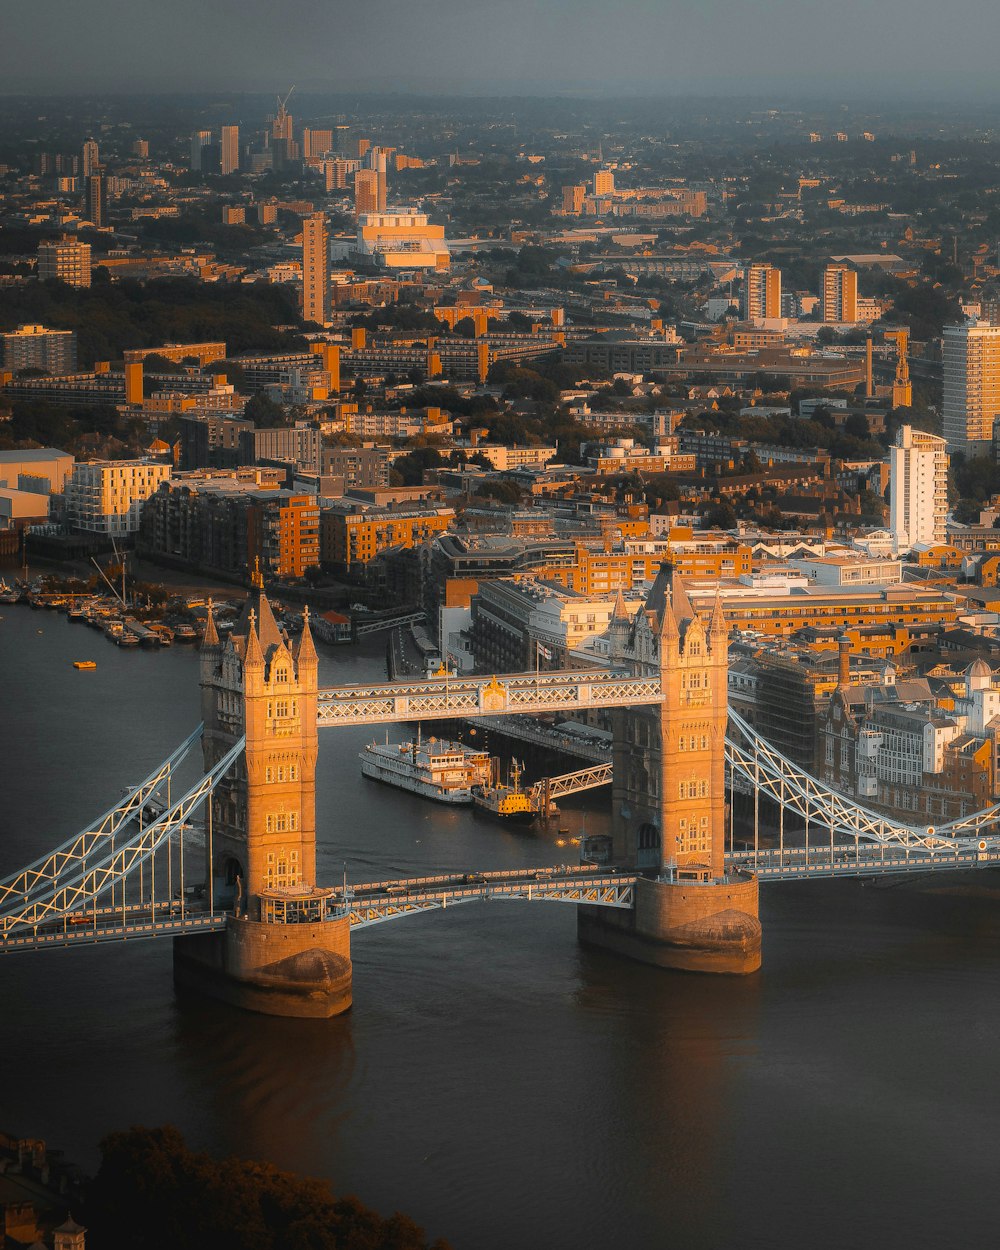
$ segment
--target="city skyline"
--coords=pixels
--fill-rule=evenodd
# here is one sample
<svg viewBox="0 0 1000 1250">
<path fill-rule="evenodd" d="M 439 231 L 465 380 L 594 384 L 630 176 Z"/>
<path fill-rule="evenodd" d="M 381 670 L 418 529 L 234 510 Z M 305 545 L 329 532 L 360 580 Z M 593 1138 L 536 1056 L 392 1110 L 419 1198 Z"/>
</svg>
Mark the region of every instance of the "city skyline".
<svg viewBox="0 0 1000 1250">
<path fill-rule="evenodd" d="M 963 0 L 949 7 L 904 5 L 892 0 L 874 9 L 855 0 L 834 9 L 770 0 L 749 7 L 730 0 L 707 0 L 695 13 L 675 1 L 625 0 L 609 23 L 607 7 L 589 0 L 574 5 L 571 16 L 551 0 L 461 4 L 445 0 L 418 7 L 391 0 L 350 7 L 297 0 L 280 8 L 259 4 L 248 7 L 224 0 L 207 10 L 183 0 L 161 9 L 108 0 L 99 27 L 85 11 L 60 0 L 8 13 L 0 65 L 8 92 L 120 90 L 269 89 L 275 81 L 295 81 L 311 90 L 391 90 L 407 93 L 621 96 L 807 94 L 852 99 L 964 99 L 997 94 L 989 49 L 1000 28 L 1000 15 Z M 977 38 L 960 42 L 953 35 L 967 25 Z"/>
</svg>

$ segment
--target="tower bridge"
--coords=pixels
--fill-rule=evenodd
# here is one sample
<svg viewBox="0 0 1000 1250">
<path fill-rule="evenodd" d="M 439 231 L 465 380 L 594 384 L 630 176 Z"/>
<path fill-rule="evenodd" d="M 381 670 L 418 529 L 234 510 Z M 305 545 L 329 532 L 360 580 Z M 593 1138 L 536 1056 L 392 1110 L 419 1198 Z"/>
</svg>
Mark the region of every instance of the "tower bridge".
<svg viewBox="0 0 1000 1250">
<path fill-rule="evenodd" d="M 682 584 L 665 565 L 633 620 L 619 597 L 611 622 L 612 668 L 362 684 L 321 689 L 309 622 L 293 646 L 278 627 L 258 578 L 231 638 L 221 643 L 210 611 L 200 662 L 202 726 L 94 823 L 0 883 L 0 952 L 172 937 L 176 980 L 247 1008 L 276 1015 L 329 1016 L 349 1008 L 352 994 L 351 932 L 476 901 L 568 902 L 577 909 L 579 939 L 661 967 L 742 974 L 759 968 L 761 932 L 757 911 L 759 882 L 970 869 L 1000 864 L 1000 806 L 936 827 L 911 827 L 864 808 L 792 764 L 727 707 L 727 629 L 718 604 L 707 626 L 695 615 Z M 612 783 L 611 865 L 415 878 L 350 885 L 317 885 L 315 795 L 319 728 L 419 719 L 573 711 L 590 708 L 612 710 L 613 762 L 563 778 L 567 787 Z M 745 781 L 754 801 L 754 845 L 736 848 L 727 815 L 727 786 Z M 177 770 L 200 743 L 205 771 L 192 785 L 181 786 Z M 762 795 L 778 811 L 778 834 L 761 843 L 758 807 Z M 785 837 L 787 812 L 796 815 L 795 837 Z"/>
</svg>

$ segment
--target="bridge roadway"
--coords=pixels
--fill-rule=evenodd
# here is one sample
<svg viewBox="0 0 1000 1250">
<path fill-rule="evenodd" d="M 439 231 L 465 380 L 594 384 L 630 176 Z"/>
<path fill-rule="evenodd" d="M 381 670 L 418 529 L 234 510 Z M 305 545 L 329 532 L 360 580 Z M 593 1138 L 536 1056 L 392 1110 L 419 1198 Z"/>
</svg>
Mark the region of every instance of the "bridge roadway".
<svg viewBox="0 0 1000 1250">
<path fill-rule="evenodd" d="M 738 850 L 726 855 L 727 865 L 744 869 L 757 875 L 761 882 L 843 877 L 863 877 L 976 869 L 1000 867 L 1000 847 L 919 853 L 900 846 L 865 842 L 833 845 L 821 841 L 807 849 L 803 846 Z"/>
<path fill-rule="evenodd" d="M 349 915 L 352 930 L 467 903 L 490 901 L 550 901 L 630 909 L 637 874 L 593 865 L 565 866 L 397 879 L 350 885 L 332 896 L 331 915 Z M 919 854 L 896 846 L 835 844 L 832 857 L 829 845 L 736 851 L 726 856 L 727 867 L 754 872 L 761 882 L 916 874 L 1000 867 L 1000 849 Z M 7 929 L 0 920 L 0 953 L 48 949 L 175 936 L 224 929 L 229 913 L 221 910 L 210 912 L 205 903 L 158 900 L 154 909 L 147 903 L 122 908 L 106 906 L 65 915 L 34 927 L 23 925 Z"/>
<path fill-rule="evenodd" d="M 440 677 L 319 689 L 317 726 L 382 724 L 425 719 L 443 719 L 516 713 L 535 714 L 656 704 L 663 700 L 658 678 L 633 676 L 616 672 L 584 669 L 485 677 Z"/>
</svg>

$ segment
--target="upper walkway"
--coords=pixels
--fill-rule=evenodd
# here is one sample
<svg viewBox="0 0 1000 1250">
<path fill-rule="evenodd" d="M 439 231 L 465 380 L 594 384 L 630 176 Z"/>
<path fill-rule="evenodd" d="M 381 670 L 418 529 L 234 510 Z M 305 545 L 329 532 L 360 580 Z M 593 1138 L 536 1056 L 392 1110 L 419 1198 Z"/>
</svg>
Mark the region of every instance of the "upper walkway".
<svg viewBox="0 0 1000 1250">
<path fill-rule="evenodd" d="M 514 674 L 501 677 L 439 677 L 360 685 L 346 685 L 318 690 L 318 727 L 347 724 L 364 725 L 430 719 L 445 719 L 487 715 L 559 712 L 656 704 L 662 701 L 661 685 L 657 677 L 636 677 L 622 673 L 587 669 Z"/>
</svg>

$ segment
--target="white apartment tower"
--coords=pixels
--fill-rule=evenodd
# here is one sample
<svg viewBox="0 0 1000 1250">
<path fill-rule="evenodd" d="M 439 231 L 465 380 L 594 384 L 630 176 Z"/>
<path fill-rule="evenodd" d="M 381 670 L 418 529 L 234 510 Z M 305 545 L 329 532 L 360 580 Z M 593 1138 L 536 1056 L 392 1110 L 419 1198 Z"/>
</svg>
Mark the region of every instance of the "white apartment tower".
<svg viewBox="0 0 1000 1250">
<path fill-rule="evenodd" d="M 326 324 L 329 299 L 329 275 L 330 271 L 328 237 L 325 214 L 320 211 L 303 218 L 302 230 L 303 318 L 321 325 Z"/>
<path fill-rule="evenodd" d="M 1000 413 L 1000 326 L 972 322 L 943 328 L 943 432 L 949 451 L 963 451 L 967 456 L 992 455 L 993 422 Z"/>
<path fill-rule="evenodd" d="M 745 268 L 743 278 L 743 295 L 741 309 L 741 318 L 746 321 L 759 321 L 780 319 L 781 315 L 781 271 L 767 263 L 753 263 Z"/>
<path fill-rule="evenodd" d="M 903 425 L 897 432 L 895 444 L 890 448 L 890 524 L 894 552 L 906 551 L 916 543 L 940 543 L 945 541 L 948 504 L 948 473 L 949 461 L 945 439 Z"/>
</svg>

